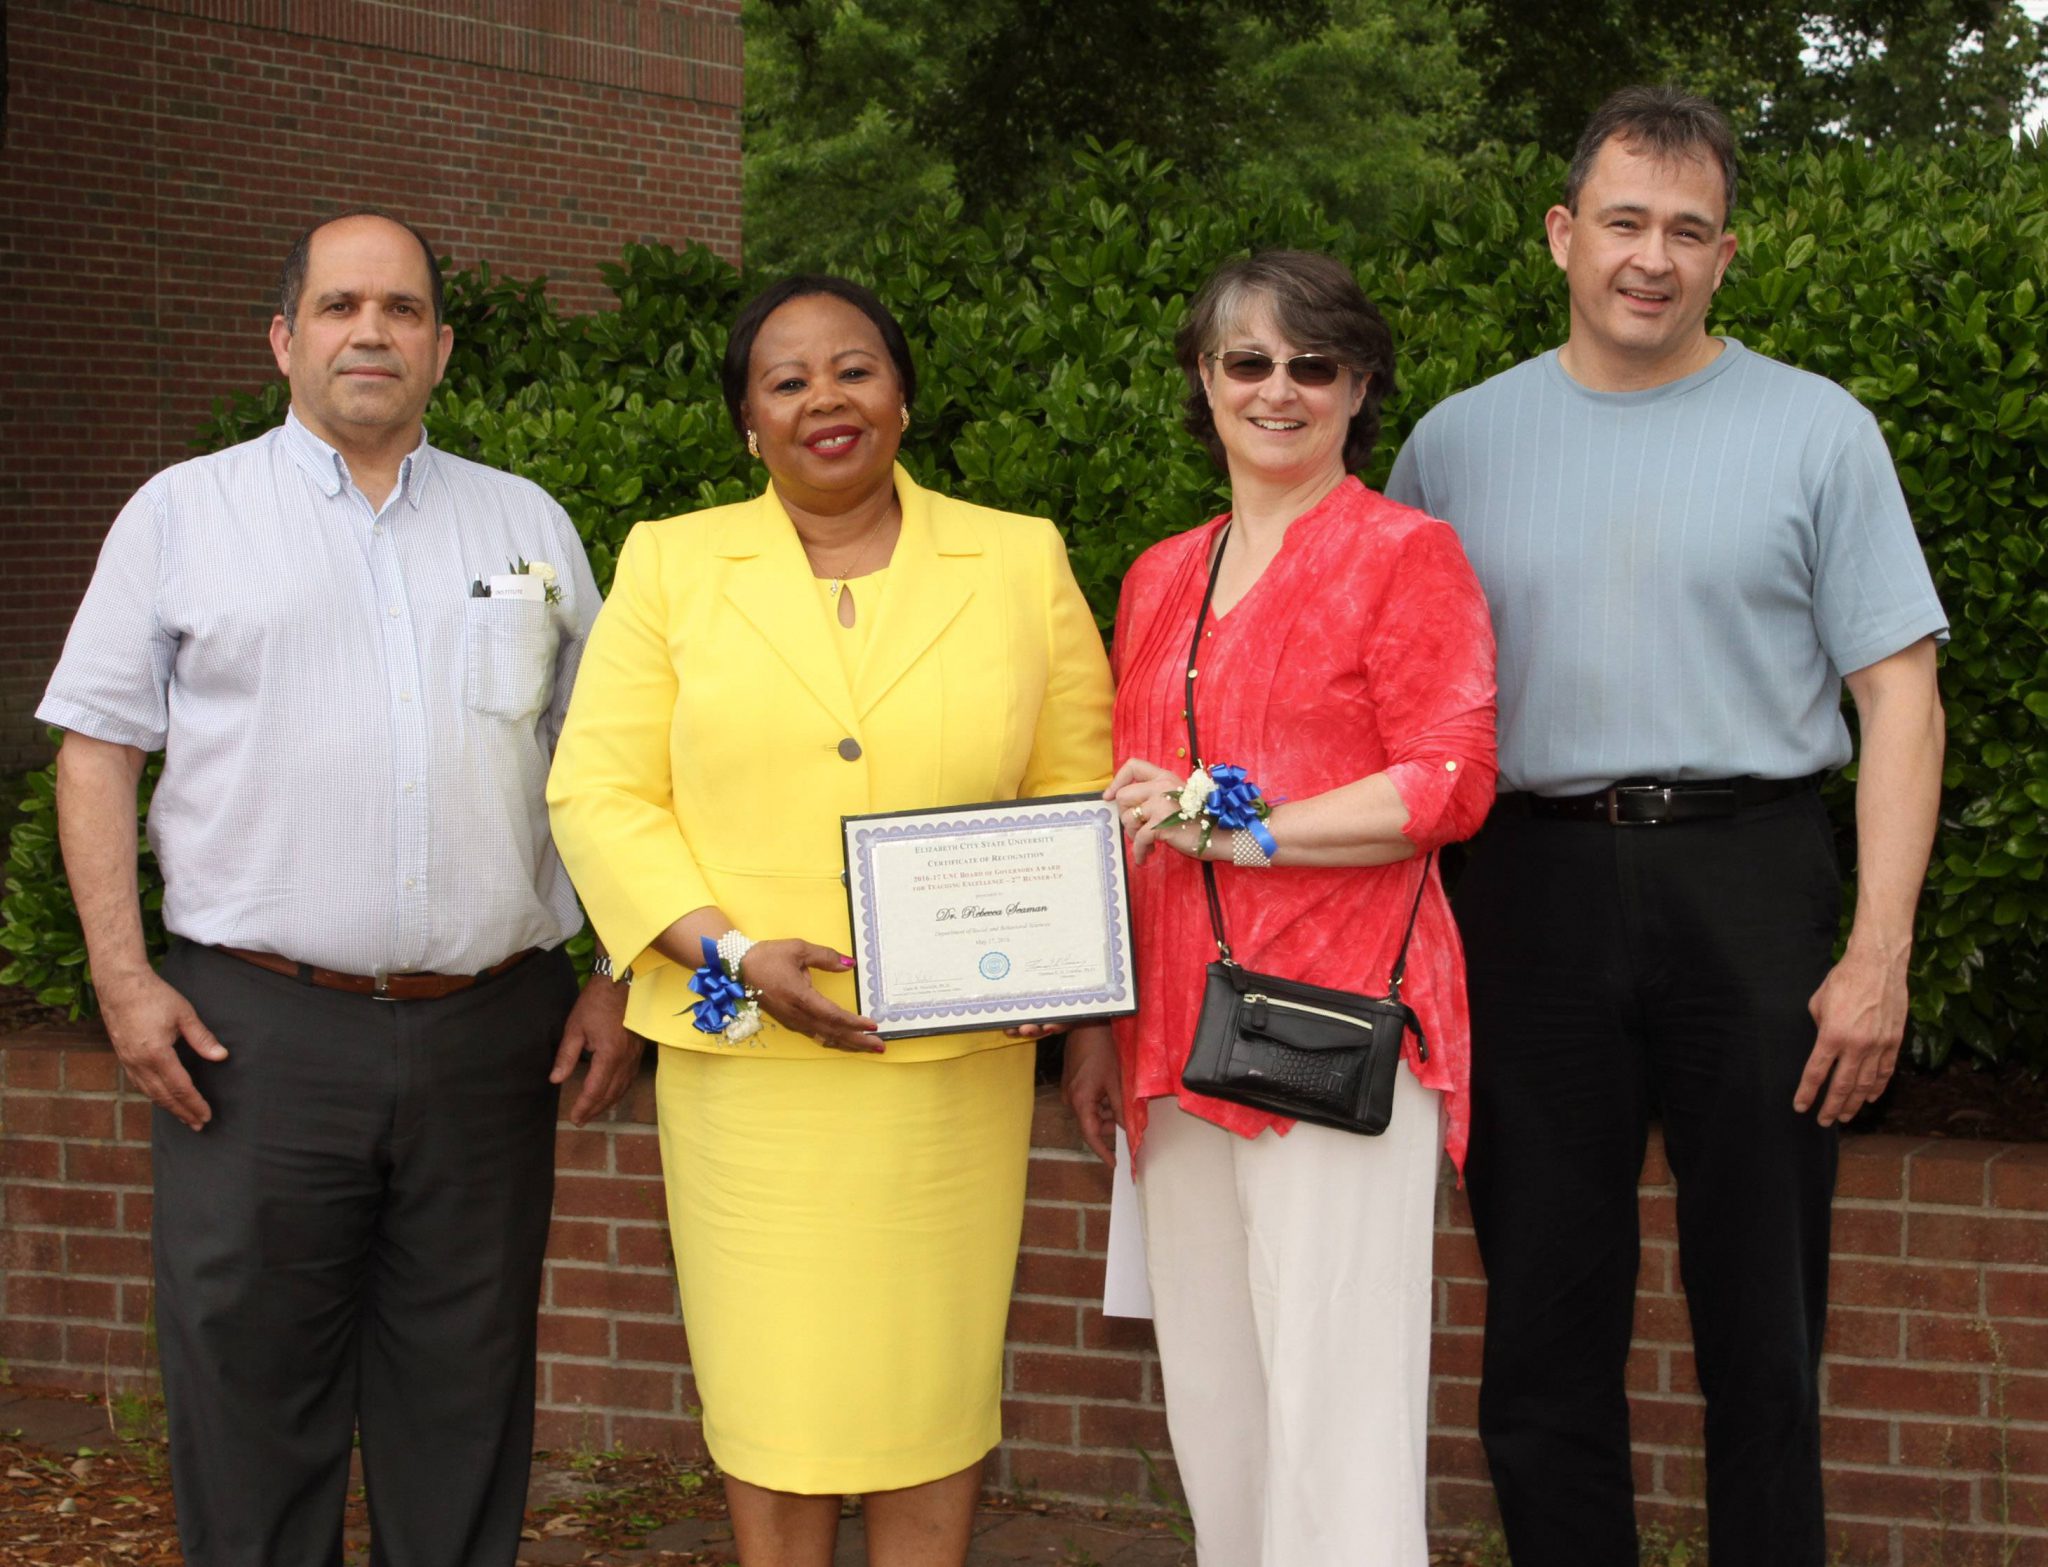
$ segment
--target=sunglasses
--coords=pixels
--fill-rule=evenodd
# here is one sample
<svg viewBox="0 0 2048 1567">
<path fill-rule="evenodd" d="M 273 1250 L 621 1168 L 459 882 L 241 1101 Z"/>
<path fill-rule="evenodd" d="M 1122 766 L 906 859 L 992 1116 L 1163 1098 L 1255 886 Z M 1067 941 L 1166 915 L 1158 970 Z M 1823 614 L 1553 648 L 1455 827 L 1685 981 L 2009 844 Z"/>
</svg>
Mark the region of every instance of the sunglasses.
<svg viewBox="0 0 2048 1567">
<path fill-rule="evenodd" d="M 1249 384 L 1263 382 L 1272 374 L 1276 364 L 1285 368 L 1290 379 L 1299 386 L 1318 388 L 1333 385 L 1343 371 L 1352 368 L 1326 356 L 1317 354 L 1299 354 L 1282 361 L 1257 350 L 1233 349 L 1208 356 L 1229 379 Z"/>
</svg>

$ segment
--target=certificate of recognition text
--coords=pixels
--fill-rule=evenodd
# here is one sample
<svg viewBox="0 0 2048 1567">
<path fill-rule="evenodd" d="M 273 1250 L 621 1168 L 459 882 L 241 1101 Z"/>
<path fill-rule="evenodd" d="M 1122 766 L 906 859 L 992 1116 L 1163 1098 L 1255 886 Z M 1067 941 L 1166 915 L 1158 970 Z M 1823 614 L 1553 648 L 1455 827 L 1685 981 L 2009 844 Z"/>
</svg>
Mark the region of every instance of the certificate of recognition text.
<svg viewBox="0 0 2048 1567">
<path fill-rule="evenodd" d="M 1113 806 L 1095 796 L 1074 796 L 843 818 L 859 1009 L 885 1038 L 1108 1017 L 1136 1011 L 1124 848 Z"/>
</svg>

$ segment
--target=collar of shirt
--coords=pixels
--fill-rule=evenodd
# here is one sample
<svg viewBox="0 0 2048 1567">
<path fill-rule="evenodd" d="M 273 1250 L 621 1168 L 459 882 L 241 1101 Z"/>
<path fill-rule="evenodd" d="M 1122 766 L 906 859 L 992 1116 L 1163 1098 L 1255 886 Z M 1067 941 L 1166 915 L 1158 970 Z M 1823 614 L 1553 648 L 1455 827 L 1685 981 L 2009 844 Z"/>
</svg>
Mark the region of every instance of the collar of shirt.
<svg viewBox="0 0 2048 1567">
<path fill-rule="evenodd" d="M 353 479 L 343 454 L 318 437 L 297 416 L 295 410 L 289 410 L 281 436 L 288 450 L 326 496 L 332 499 L 353 486 Z M 388 508 L 394 498 L 401 497 L 418 512 L 432 468 L 433 451 L 422 427 L 417 444 L 401 463 L 399 483 L 383 508 L 371 507 L 375 515 Z"/>
</svg>

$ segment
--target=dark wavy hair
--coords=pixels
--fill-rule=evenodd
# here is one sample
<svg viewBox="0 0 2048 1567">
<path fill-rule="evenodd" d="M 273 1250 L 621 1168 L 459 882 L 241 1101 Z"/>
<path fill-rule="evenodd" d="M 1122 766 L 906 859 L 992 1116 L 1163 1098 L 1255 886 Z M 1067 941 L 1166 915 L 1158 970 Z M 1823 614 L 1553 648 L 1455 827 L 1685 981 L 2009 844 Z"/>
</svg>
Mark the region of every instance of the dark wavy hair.
<svg viewBox="0 0 2048 1567">
<path fill-rule="evenodd" d="M 830 274 L 805 274 L 786 278 L 761 291 L 745 304 L 731 327 L 722 368 L 722 391 L 734 430 L 744 443 L 748 431 L 743 412 L 753 346 L 763 323 L 776 309 L 796 298 L 828 294 L 855 307 L 876 326 L 902 386 L 905 408 L 914 403 L 917 375 L 907 339 L 898 320 L 872 291 L 848 279 Z"/>
<path fill-rule="evenodd" d="M 1582 133 L 1567 171 L 1563 205 L 1576 215 L 1581 192 L 1602 145 L 1617 138 L 1632 150 L 1663 159 L 1700 157 L 1719 169 L 1724 181 L 1724 227 L 1735 206 L 1738 181 L 1738 162 L 1735 140 L 1728 119 L 1711 101 L 1669 86 L 1633 86 L 1617 90 L 1600 105 Z"/>
<path fill-rule="evenodd" d="M 1325 354 L 1367 375 L 1364 398 L 1347 431 L 1343 455 L 1346 471 L 1357 472 L 1368 462 L 1377 441 L 1382 403 L 1395 389 L 1394 347 L 1390 328 L 1345 265 L 1321 253 L 1271 249 L 1225 264 L 1209 277 L 1197 293 L 1175 338 L 1175 354 L 1188 386 L 1184 426 L 1202 442 L 1219 469 L 1227 463 L 1200 373 L 1202 357 L 1221 351 L 1224 339 L 1257 303 L 1268 305 L 1279 329 L 1298 350 Z"/>
</svg>

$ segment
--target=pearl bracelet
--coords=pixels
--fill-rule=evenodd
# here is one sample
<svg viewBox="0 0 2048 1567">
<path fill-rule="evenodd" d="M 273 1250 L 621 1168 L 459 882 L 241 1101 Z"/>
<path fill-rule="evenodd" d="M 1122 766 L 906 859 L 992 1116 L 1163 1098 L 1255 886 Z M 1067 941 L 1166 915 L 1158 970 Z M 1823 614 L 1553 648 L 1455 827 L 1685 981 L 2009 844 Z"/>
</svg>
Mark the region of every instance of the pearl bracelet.
<svg viewBox="0 0 2048 1567">
<path fill-rule="evenodd" d="M 727 931 L 716 940 L 716 948 L 719 958 L 726 966 L 727 972 L 737 979 L 741 979 L 740 966 L 743 958 L 755 943 L 736 928 Z"/>
<path fill-rule="evenodd" d="M 1230 858 L 1233 864 L 1247 868 L 1266 868 L 1272 864 L 1272 857 L 1261 846 L 1251 832 L 1243 829 L 1234 831 Z"/>
</svg>

